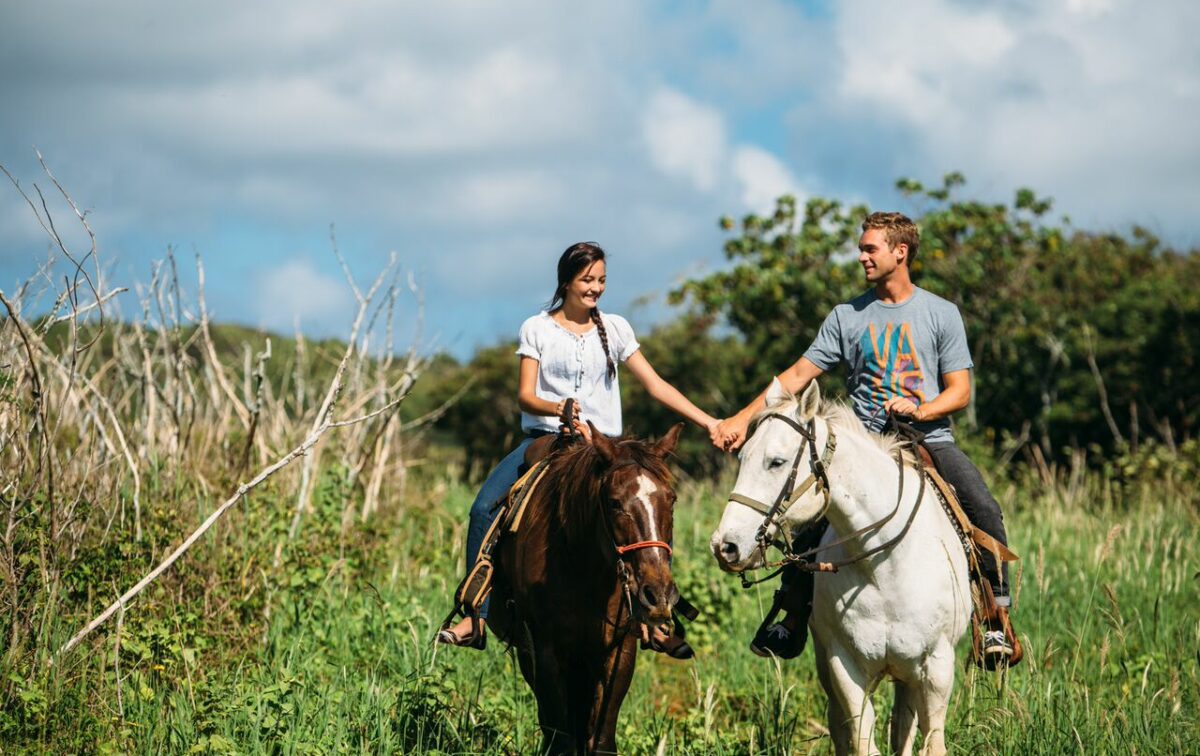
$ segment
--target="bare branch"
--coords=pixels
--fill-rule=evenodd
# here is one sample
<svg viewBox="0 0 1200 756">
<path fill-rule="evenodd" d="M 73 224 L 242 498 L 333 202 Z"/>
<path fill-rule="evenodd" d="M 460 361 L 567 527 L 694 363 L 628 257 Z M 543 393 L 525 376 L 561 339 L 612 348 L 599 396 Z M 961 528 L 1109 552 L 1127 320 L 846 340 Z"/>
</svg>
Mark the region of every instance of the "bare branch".
<svg viewBox="0 0 1200 756">
<path fill-rule="evenodd" d="M 224 369 L 217 355 L 209 329 L 209 322 L 204 293 L 205 276 L 201 257 L 197 253 L 196 262 L 198 277 L 198 300 L 200 312 L 200 328 L 213 375 L 219 387 L 229 400 L 244 428 L 248 429 L 250 423 L 249 412 L 236 395 L 225 374 Z"/>
<path fill-rule="evenodd" d="M 333 252 L 358 303 L 363 303 L 363 296 L 357 286 L 346 262 L 340 251 L 337 241 L 335 228 L 335 224 L 331 223 L 329 234 Z"/>
<path fill-rule="evenodd" d="M 345 423 L 333 424 L 327 420 L 316 427 L 304 441 L 274 463 L 260 471 L 253 479 L 238 486 L 236 491 L 206 518 L 204 522 L 158 565 L 110 605 L 60 648 L 58 656 L 67 653 L 88 635 L 105 622 L 115 613 L 140 593 L 180 558 L 231 508 L 256 487 L 312 448 L 331 427 L 342 427 Z"/>
</svg>

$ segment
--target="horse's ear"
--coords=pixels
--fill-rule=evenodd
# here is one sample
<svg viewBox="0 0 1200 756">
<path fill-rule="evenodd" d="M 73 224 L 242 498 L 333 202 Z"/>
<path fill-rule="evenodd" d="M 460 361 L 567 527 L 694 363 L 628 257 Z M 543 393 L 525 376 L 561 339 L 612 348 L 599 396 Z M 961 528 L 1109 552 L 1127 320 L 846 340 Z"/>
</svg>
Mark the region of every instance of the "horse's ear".
<svg viewBox="0 0 1200 756">
<path fill-rule="evenodd" d="M 685 424 L 681 422 L 675 425 L 660 439 L 654 444 L 654 451 L 657 456 L 661 457 L 665 457 L 675 450 L 680 433 Z"/>
<path fill-rule="evenodd" d="M 593 446 L 599 454 L 607 463 L 611 464 L 616 460 L 617 453 L 615 444 L 596 428 L 592 422 L 588 419 L 587 423 L 591 432 L 591 442 Z"/>
<path fill-rule="evenodd" d="M 786 401 L 793 400 L 793 396 L 776 377 L 772 381 L 766 393 L 765 400 L 767 408 L 772 408 Z"/>
<path fill-rule="evenodd" d="M 799 419 L 803 421 L 810 420 L 815 417 L 819 409 L 820 403 L 820 391 L 818 383 L 814 378 L 805 390 L 800 397 Z"/>
</svg>

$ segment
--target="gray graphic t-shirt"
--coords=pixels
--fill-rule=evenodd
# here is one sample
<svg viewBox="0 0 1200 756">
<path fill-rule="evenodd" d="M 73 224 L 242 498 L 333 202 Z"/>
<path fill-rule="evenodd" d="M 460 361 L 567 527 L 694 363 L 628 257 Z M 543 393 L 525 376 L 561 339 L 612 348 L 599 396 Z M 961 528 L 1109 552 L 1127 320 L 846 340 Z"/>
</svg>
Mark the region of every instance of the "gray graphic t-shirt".
<svg viewBox="0 0 1200 756">
<path fill-rule="evenodd" d="M 887 421 L 882 404 L 892 397 L 903 396 L 920 405 L 936 399 L 943 387 L 941 375 L 973 367 L 962 318 L 954 304 L 918 287 L 910 298 L 898 305 L 881 302 L 873 289 L 837 307 L 828 315 L 804 356 L 822 370 L 830 371 L 841 362 L 848 366 L 846 385 L 856 414 L 871 431 L 880 432 Z M 952 442 L 949 418 L 915 425 L 931 443 Z"/>
</svg>

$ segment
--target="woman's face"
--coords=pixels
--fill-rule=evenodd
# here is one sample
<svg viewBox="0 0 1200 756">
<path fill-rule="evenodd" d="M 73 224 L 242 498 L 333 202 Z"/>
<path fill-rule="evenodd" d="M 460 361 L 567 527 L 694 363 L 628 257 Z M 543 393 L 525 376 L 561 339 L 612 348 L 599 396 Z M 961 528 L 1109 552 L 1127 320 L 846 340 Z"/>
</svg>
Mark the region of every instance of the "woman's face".
<svg viewBox="0 0 1200 756">
<path fill-rule="evenodd" d="M 593 263 L 582 271 L 568 284 L 565 295 L 565 303 L 575 308 L 590 309 L 596 307 L 598 300 L 605 290 L 606 282 L 606 266 L 604 261 L 600 260 Z"/>
</svg>

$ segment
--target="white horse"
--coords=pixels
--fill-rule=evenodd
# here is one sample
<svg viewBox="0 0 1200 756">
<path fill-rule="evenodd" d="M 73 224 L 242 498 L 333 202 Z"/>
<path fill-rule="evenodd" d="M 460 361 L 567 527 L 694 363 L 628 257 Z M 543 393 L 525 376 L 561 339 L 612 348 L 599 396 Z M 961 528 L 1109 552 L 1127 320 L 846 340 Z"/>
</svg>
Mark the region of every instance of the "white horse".
<svg viewBox="0 0 1200 756">
<path fill-rule="evenodd" d="M 885 675 L 896 681 L 891 728 L 892 749 L 911 755 L 917 726 L 924 736 L 923 754 L 945 754 L 944 727 L 955 674 L 955 645 L 967 628 L 972 607 L 965 549 L 931 485 L 923 485 L 911 458 L 902 467 L 896 463 L 897 440 L 867 432 L 849 408 L 838 404 L 820 410 L 820 392 L 814 380 L 798 401 L 775 380 L 766 395 L 767 408 L 740 454 L 740 467 L 735 489 L 711 541 L 712 552 L 724 570 L 738 572 L 764 566 L 766 549 L 756 535 L 766 518 L 746 501 L 765 510 L 790 484 L 787 479 L 794 467 L 795 494 L 784 492 L 783 499 L 799 496 L 764 534 L 790 543 L 792 533 L 825 514 L 830 525 L 823 538 L 819 561 L 849 562 L 833 573 L 817 573 L 810 626 L 819 678 L 828 696 L 828 725 L 837 753 L 875 754 L 875 715 L 870 695 Z M 798 479 L 811 473 L 816 482 L 806 488 Z M 838 545 L 839 535 L 852 537 Z"/>
</svg>

